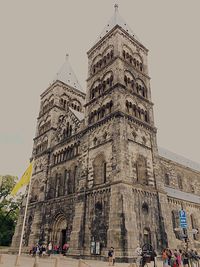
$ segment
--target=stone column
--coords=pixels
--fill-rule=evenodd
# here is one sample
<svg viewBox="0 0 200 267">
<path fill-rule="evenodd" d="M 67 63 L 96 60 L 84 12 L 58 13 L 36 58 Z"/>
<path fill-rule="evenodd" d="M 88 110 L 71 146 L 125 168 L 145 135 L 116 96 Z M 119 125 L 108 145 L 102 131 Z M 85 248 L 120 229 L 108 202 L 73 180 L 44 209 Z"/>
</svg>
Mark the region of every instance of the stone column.
<svg viewBox="0 0 200 267">
<path fill-rule="evenodd" d="M 73 219 L 73 223 L 72 230 L 70 238 L 70 245 L 72 253 L 72 254 L 77 255 L 81 255 L 83 252 L 84 231 L 85 228 L 84 223 L 84 212 L 85 208 L 84 199 L 84 192 L 83 194 L 78 196 L 77 198 L 77 202 L 75 204 L 75 215 Z"/>
<path fill-rule="evenodd" d="M 124 242 L 125 246 L 125 248 L 122 247 L 122 251 L 124 251 L 124 257 L 131 258 L 134 256 L 134 251 L 137 246 L 139 238 L 139 232 L 137 229 L 136 219 L 136 215 L 134 207 L 135 203 L 135 198 L 132 190 L 132 186 L 128 185 L 124 185 L 121 187 L 122 197 L 123 195 L 122 204 L 123 204 L 122 209 L 122 215 L 123 213 L 122 222 L 122 226 L 120 226 L 125 228 L 125 233 L 126 233 Z"/>
<path fill-rule="evenodd" d="M 137 245 L 138 235 L 135 231 L 136 227 L 136 217 L 134 209 L 134 199 L 131 186 L 120 183 L 112 186 L 111 190 L 110 205 L 109 221 L 108 238 L 108 248 L 112 246 L 115 248 L 116 253 L 116 257 L 123 258 L 131 258 L 133 255 L 133 250 Z"/>
<path fill-rule="evenodd" d="M 38 206 L 35 211 L 34 213 L 34 217 L 31 228 L 31 233 L 29 237 L 28 247 L 29 245 L 29 247 L 39 242 L 40 235 L 41 223 L 41 214 L 40 207 Z M 26 229 L 25 230 L 26 232 Z"/>
<path fill-rule="evenodd" d="M 121 200 L 120 189 L 119 185 L 113 185 L 111 189 L 110 204 L 109 223 L 109 228 L 107 234 L 107 246 L 109 249 L 112 245 L 114 247 L 116 252 L 116 255 L 117 257 L 121 248 L 121 228 L 120 217 L 122 213 L 122 204 Z"/>
</svg>

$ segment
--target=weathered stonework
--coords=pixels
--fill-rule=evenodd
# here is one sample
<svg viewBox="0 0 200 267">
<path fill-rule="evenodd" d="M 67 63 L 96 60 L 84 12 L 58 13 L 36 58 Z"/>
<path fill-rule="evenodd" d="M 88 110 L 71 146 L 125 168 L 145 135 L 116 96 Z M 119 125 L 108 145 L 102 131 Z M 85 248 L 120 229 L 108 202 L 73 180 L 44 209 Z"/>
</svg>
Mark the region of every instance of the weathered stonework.
<svg viewBox="0 0 200 267">
<path fill-rule="evenodd" d="M 148 75 L 147 50 L 143 45 L 121 27 L 117 25 L 88 51 L 88 74 L 86 95 L 79 89 L 74 88 L 58 79 L 41 95 L 41 104 L 32 156 L 35 160 L 24 240 L 24 250 L 39 241 L 47 243 L 51 241 L 62 246 L 64 242 L 69 242 L 72 256 L 107 256 L 107 251 L 110 246 L 115 246 L 117 259 L 131 259 L 134 255 L 134 250 L 138 243 L 143 244 L 149 241 L 158 252 L 164 247 L 169 246 L 173 248 L 183 246 L 177 215 L 178 211 L 182 208 L 186 211 L 188 223 L 188 234 L 191 246 L 199 248 L 200 234 L 192 234 L 192 229 L 198 229 L 200 220 L 200 171 L 174 161 L 159 155 L 156 140 L 156 131 L 153 114 L 153 105 L 151 98 L 150 79 Z M 22 224 L 24 207 L 20 214 L 12 244 L 13 249 L 18 247 Z M 189 193 L 185 198 L 183 192 Z M 170 191 L 173 187 L 177 191 Z"/>
</svg>

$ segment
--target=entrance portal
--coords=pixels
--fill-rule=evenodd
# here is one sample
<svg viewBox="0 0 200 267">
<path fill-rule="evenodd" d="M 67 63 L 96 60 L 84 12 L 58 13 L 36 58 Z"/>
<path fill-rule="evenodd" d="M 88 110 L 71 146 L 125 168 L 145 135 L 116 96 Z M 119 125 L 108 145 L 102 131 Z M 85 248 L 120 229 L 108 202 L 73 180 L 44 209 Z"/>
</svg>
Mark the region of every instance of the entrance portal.
<svg viewBox="0 0 200 267">
<path fill-rule="evenodd" d="M 67 241 L 66 238 L 66 229 L 63 229 L 62 232 L 61 244 L 62 246 L 63 248 L 63 246 L 66 242 Z"/>
<path fill-rule="evenodd" d="M 67 228 L 68 229 L 67 225 L 67 221 L 63 214 L 62 214 L 58 216 L 57 217 L 53 225 L 52 232 L 51 240 L 54 246 L 56 245 L 61 247 L 60 248 L 62 249 L 64 244 L 69 241 L 68 234 Z"/>
</svg>

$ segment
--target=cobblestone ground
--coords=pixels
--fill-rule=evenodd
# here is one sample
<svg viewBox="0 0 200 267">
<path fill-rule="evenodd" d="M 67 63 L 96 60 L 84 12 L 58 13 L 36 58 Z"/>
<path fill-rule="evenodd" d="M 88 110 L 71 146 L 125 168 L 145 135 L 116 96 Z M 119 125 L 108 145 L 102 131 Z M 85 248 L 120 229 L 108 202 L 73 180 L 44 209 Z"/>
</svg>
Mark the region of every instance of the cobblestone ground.
<svg viewBox="0 0 200 267">
<path fill-rule="evenodd" d="M 55 257 L 55 256 L 51 258 L 39 258 L 39 262 L 37 267 L 106 267 L 108 266 L 108 263 L 104 261 L 84 260 L 84 262 L 79 266 L 79 261 L 75 259 L 69 258 L 60 257 L 60 264 L 56 266 L 55 261 L 56 263 Z M 14 267 L 15 265 L 16 255 L 3 254 L 3 264 L 0 263 L 0 267 Z M 22 255 L 20 258 L 20 267 L 33 267 L 35 259 L 34 258 L 30 256 Z M 122 267 L 129 267 L 131 263 L 116 263 L 115 266 Z M 157 267 L 162 267 L 162 263 L 158 261 Z M 153 267 L 153 263 L 147 265 L 150 267 Z M 84 264 L 85 261 L 86 264 Z"/>
</svg>

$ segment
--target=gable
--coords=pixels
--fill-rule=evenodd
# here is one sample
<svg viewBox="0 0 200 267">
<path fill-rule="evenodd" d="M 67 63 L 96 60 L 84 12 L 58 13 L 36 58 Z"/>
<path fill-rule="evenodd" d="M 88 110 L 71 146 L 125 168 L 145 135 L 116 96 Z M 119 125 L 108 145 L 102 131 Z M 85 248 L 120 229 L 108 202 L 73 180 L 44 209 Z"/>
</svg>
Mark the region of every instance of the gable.
<svg viewBox="0 0 200 267">
<path fill-rule="evenodd" d="M 70 109 L 67 114 L 63 115 L 60 115 L 58 119 L 57 130 L 56 128 L 55 137 L 56 141 L 59 142 L 68 138 L 73 135 L 77 133 L 79 128 L 80 128 L 80 121 L 74 114 Z"/>
</svg>

